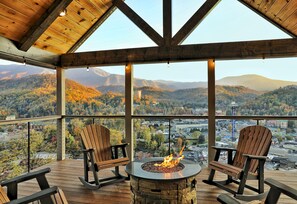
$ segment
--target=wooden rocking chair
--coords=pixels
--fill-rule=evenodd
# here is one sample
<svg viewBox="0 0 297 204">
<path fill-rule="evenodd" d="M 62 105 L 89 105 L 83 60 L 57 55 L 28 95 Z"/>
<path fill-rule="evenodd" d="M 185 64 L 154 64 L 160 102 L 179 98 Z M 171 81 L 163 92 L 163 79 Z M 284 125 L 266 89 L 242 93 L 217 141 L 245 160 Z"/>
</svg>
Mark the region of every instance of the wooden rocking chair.
<svg viewBox="0 0 297 204">
<path fill-rule="evenodd" d="M 90 189 L 97 189 L 107 184 L 122 181 L 128 178 L 124 176 L 119 173 L 119 166 L 125 165 L 129 163 L 129 159 L 126 153 L 126 149 L 127 143 L 113 146 L 110 143 L 110 133 L 109 129 L 103 126 L 96 124 L 92 124 L 86 126 L 80 133 L 82 140 L 83 145 L 84 161 L 84 177 L 78 177 L 84 186 Z M 115 176 L 99 179 L 97 173 L 103 169 L 110 168 L 112 167 L 116 168 L 113 172 Z M 93 171 L 94 181 L 89 181 L 88 171 Z M 119 147 L 122 151 L 122 157 L 119 158 Z"/>
<path fill-rule="evenodd" d="M 297 201 L 297 190 L 292 188 L 293 187 L 288 186 L 283 183 L 277 181 L 271 178 L 267 178 L 264 182 L 271 187 L 270 188 L 270 189 L 265 200 L 257 200 L 250 202 L 243 202 L 246 204 L 274 204 L 278 203 L 281 194 L 283 194 Z M 218 201 L 223 204 L 239 204 L 244 203 L 232 197 L 227 194 L 220 194 L 217 198 Z"/>
<path fill-rule="evenodd" d="M 203 180 L 203 182 L 219 187 L 233 194 L 237 198 L 244 200 L 249 200 L 260 199 L 265 197 L 264 188 L 264 166 L 271 143 L 272 137 L 271 131 L 267 128 L 262 126 L 248 126 L 241 130 L 238 142 L 237 149 L 229 148 L 214 147 L 216 150 L 216 154 L 213 162 L 208 163 L 211 170 L 208 180 Z M 227 180 L 223 181 L 214 181 L 215 171 L 219 171 L 223 173 L 227 174 Z M 223 163 L 219 161 L 220 153 L 223 151 L 227 151 L 227 163 Z M 252 180 L 258 180 L 258 187 L 256 188 L 252 186 L 246 184 L 246 181 L 251 179 Z M 239 185 L 237 192 L 227 187 L 226 185 L 231 183 L 233 182 Z M 258 193 L 257 195 L 243 195 L 245 187 L 249 189 Z M 235 154 L 232 160 L 233 153 L 235 150 Z"/>
<path fill-rule="evenodd" d="M 50 187 L 45 176 L 46 173 L 50 172 L 49 168 L 44 169 L 32 172 L 10 179 L 1 182 L 0 191 L 0 204 L 4 203 L 9 204 L 25 204 L 35 202 L 43 204 L 68 204 L 63 191 L 56 186 Z M 32 179 L 36 179 L 38 183 L 41 190 L 31 195 L 18 198 L 18 184 Z M 3 186 L 7 186 L 7 190 L 4 189 Z"/>
</svg>

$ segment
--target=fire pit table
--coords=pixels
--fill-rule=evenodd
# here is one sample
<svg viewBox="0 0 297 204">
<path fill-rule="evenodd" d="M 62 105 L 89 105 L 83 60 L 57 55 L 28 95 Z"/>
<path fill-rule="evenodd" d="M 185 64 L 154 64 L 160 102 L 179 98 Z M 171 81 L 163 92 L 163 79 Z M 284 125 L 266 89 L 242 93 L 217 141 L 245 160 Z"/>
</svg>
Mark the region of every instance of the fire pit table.
<svg viewBox="0 0 297 204">
<path fill-rule="evenodd" d="M 148 204 L 152 203 L 157 204 L 197 204 L 196 185 L 197 181 L 196 181 L 195 177 L 201 170 L 200 165 L 186 160 L 182 160 L 177 166 L 172 168 L 157 167 L 153 164 L 158 163 L 162 163 L 163 158 L 153 158 L 145 160 L 130 162 L 126 167 L 126 172 L 130 175 L 131 181 L 130 185 L 131 189 L 131 203 L 136 204 Z"/>
</svg>

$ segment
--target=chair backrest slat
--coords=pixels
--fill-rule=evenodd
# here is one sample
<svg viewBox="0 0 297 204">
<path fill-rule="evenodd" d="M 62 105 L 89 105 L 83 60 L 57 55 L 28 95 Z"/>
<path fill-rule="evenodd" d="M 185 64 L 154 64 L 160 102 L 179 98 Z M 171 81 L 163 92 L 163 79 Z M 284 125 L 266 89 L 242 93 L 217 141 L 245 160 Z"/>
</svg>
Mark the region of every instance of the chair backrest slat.
<svg viewBox="0 0 297 204">
<path fill-rule="evenodd" d="M 247 154 L 261 156 L 267 156 L 271 143 L 272 136 L 271 132 L 268 128 L 261 126 L 256 125 L 254 126 L 250 126 L 243 128 L 240 132 L 237 148 L 236 154 L 235 154 L 233 162 L 233 165 L 242 169 L 244 165 L 245 159 L 242 155 Z M 256 172 L 256 171 L 258 167 L 258 161 L 256 160 L 252 160 L 249 171 L 252 172 Z"/>
<path fill-rule="evenodd" d="M 95 151 L 94 150 L 95 161 L 101 161 L 110 160 L 112 157 L 110 149 L 111 149 L 110 140 L 110 133 L 109 129 L 101 125 L 97 124 L 90 124 L 92 125 L 88 125 L 81 131 L 81 135 L 84 145 L 87 149 L 93 148 Z"/>
<path fill-rule="evenodd" d="M 5 203 L 10 201 L 3 187 L 1 185 L 0 187 L 0 203 L 2 203 L 0 204 Z"/>
</svg>

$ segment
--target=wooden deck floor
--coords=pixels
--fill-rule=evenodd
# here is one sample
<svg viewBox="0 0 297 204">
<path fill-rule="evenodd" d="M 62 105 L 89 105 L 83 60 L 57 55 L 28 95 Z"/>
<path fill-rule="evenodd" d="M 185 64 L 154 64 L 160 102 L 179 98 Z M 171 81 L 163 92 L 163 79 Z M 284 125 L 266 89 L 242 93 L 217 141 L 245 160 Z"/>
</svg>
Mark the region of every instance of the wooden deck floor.
<svg viewBox="0 0 297 204">
<path fill-rule="evenodd" d="M 78 177 L 83 174 L 83 164 L 82 160 L 63 160 L 65 161 L 54 162 L 46 166 L 51 168 L 51 172 L 47 176 L 48 179 L 51 186 L 59 186 L 64 192 L 70 204 L 86 204 L 97 203 L 120 204 L 130 204 L 130 182 L 126 181 L 103 187 L 98 190 L 89 190 L 84 187 L 79 180 Z M 225 192 L 216 187 L 208 185 L 202 182 L 202 180 L 207 178 L 209 173 L 209 169 L 203 169 L 197 176 L 197 196 L 199 204 L 208 204 L 218 203 L 216 199 L 219 194 Z M 292 187 L 297 189 L 297 172 L 289 171 L 265 171 L 265 178 L 271 177 Z M 21 195 L 26 195 L 38 191 L 38 187 L 35 181 L 31 181 L 23 184 L 19 189 Z M 297 203 L 286 196 L 282 196 L 279 203 Z M 219 179 L 225 178 L 223 175 L 218 175 L 215 177 Z M 111 171 L 103 170 L 104 174 L 109 174 Z M 264 187 L 268 190 L 268 185 Z M 124 172 L 124 169 L 120 170 Z"/>
</svg>

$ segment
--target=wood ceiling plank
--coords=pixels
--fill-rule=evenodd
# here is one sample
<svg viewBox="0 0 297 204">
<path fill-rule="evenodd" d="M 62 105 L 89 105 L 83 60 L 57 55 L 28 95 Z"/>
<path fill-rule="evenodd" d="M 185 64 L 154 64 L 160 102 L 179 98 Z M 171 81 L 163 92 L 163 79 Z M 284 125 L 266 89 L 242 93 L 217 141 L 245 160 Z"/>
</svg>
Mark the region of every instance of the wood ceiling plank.
<svg viewBox="0 0 297 204">
<path fill-rule="evenodd" d="M 271 16 L 272 19 L 277 20 L 278 20 L 277 14 L 284 8 L 285 5 L 286 7 L 287 1 L 279 0 L 277 1 L 274 2 L 274 3 L 267 12 L 267 15 Z"/>
<path fill-rule="evenodd" d="M 278 17 L 281 21 L 282 22 L 284 23 L 289 17 L 293 15 L 295 18 L 295 22 L 297 16 L 294 16 L 295 11 L 296 13 L 297 7 L 297 1 L 291 1 L 279 12 Z"/>
<path fill-rule="evenodd" d="M 24 4 L 25 4 L 30 7 L 31 7 L 35 10 L 39 10 L 40 8 L 40 7 L 44 9 L 44 11 L 46 11 L 54 1 L 55 0 L 19 0 Z"/>
<path fill-rule="evenodd" d="M 18 11 L 13 9 L 13 8 L 7 6 L 0 3 L 0 15 L 10 19 L 14 21 L 22 22 L 26 24 L 28 23 L 27 16 Z"/>
<path fill-rule="evenodd" d="M 42 16 L 36 21 L 34 23 L 28 31 L 22 38 L 18 43 L 18 48 L 23 51 L 27 51 L 42 34 L 55 20 L 59 15 L 61 11 L 62 11 L 73 1 L 71 0 L 55 0 L 54 2 Z"/>
<path fill-rule="evenodd" d="M 259 10 L 263 12 L 263 13 L 267 13 L 267 12 L 274 3 L 274 2 L 278 0 L 265 0 L 263 1 L 262 2 L 259 7 Z"/>
<path fill-rule="evenodd" d="M 1 30 L 2 36 L 7 37 L 7 38 L 12 40 L 17 41 L 22 37 L 27 30 L 27 27 L 22 23 L 15 21 L 14 21 L 9 18 L 2 16 L 0 16 L 0 19 L 1 25 L 4 29 Z"/>
<path fill-rule="evenodd" d="M 85 25 L 87 29 L 91 27 L 98 19 L 95 15 L 87 10 L 85 6 L 82 5 L 76 1 L 73 1 L 72 5 L 71 3 L 71 9 L 75 11 L 76 15 L 80 16 L 83 20 L 80 20 L 86 22 L 87 24 Z"/>
<path fill-rule="evenodd" d="M 110 1 L 106 3 L 106 4 L 99 0 L 89 0 L 90 3 L 93 4 L 93 5 L 96 9 L 98 12 L 102 13 L 102 14 L 106 11 L 112 6 L 112 2 Z"/>
<path fill-rule="evenodd" d="M 80 27 L 74 19 L 70 17 L 66 17 L 68 18 L 60 18 L 56 19 L 56 20 L 51 26 L 52 28 L 57 29 L 58 29 L 58 31 L 68 35 L 69 36 L 73 35 L 73 39 L 77 39 L 85 33 L 87 29 L 83 27 Z"/>
<path fill-rule="evenodd" d="M 65 37 L 63 38 L 59 37 L 61 38 L 53 38 L 53 37 L 46 34 L 44 34 L 37 40 L 41 43 L 43 42 L 48 44 L 59 45 L 63 44 L 63 46 L 66 45 L 67 47 L 71 47 L 75 41 L 71 40 L 70 39 Z"/>
<path fill-rule="evenodd" d="M 48 37 L 52 38 L 53 41 L 57 41 L 57 42 L 69 44 L 69 45 L 75 43 L 76 41 L 76 39 L 73 39 L 70 35 L 70 37 L 67 35 L 62 34 L 64 33 L 59 33 L 57 30 L 53 29 L 48 29 L 46 33 L 42 33 L 44 34 L 37 40 L 41 40 L 45 38 L 50 38 Z"/>
<path fill-rule="evenodd" d="M 128 63 L 148 63 L 163 62 L 169 60 L 173 62 L 178 61 L 195 61 L 211 59 L 222 60 L 247 59 L 255 59 L 283 57 L 297 57 L 297 38 L 295 39 L 265 40 L 261 41 L 232 42 L 226 43 L 199 44 L 195 45 L 182 45 L 169 47 L 156 47 L 140 48 L 116 50 L 102 51 L 63 54 L 61 56 L 61 66 L 66 67 L 79 67 L 89 65 L 89 66 L 112 65 L 124 65 Z"/>
<path fill-rule="evenodd" d="M 78 0 L 74 0 L 83 7 L 91 14 L 95 17 L 98 18 L 107 10 L 105 9 L 106 10 L 102 10 L 99 6 L 99 9 L 94 3 L 93 5 L 92 1 Z"/>
<path fill-rule="evenodd" d="M 33 17 L 36 17 L 41 16 L 44 11 L 45 10 L 41 7 L 38 9 L 34 11 L 34 8 L 33 10 L 32 5 L 28 5 L 19 0 L 12 1 L 8 0 L 4 1 L 1 1 L 1 4 L 6 5 L 8 7 L 12 8 L 12 9 L 21 13 L 27 17 L 27 18 L 31 19 L 33 15 Z"/>
<path fill-rule="evenodd" d="M 296 21 L 297 17 L 297 10 L 295 10 L 294 13 L 291 14 L 283 23 L 284 26 L 291 30 L 292 29 L 297 25 L 297 19 Z M 295 34 L 297 37 L 296 33 L 295 31 Z"/>
<path fill-rule="evenodd" d="M 69 40 L 75 42 L 81 35 L 75 32 L 70 28 L 70 29 L 60 24 L 56 24 L 52 26 L 43 34 L 45 34 L 51 36 L 54 38 L 60 38 L 61 35 L 61 39 L 65 38 L 69 38 Z"/>
<path fill-rule="evenodd" d="M 50 52 L 59 54 L 66 53 L 68 48 L 65 46 L 55 46 L 55 45 L 42 42 L 43 43 L 35 42 L 34 47 L 38 48 L 42 50 Z"/>
</svg>

